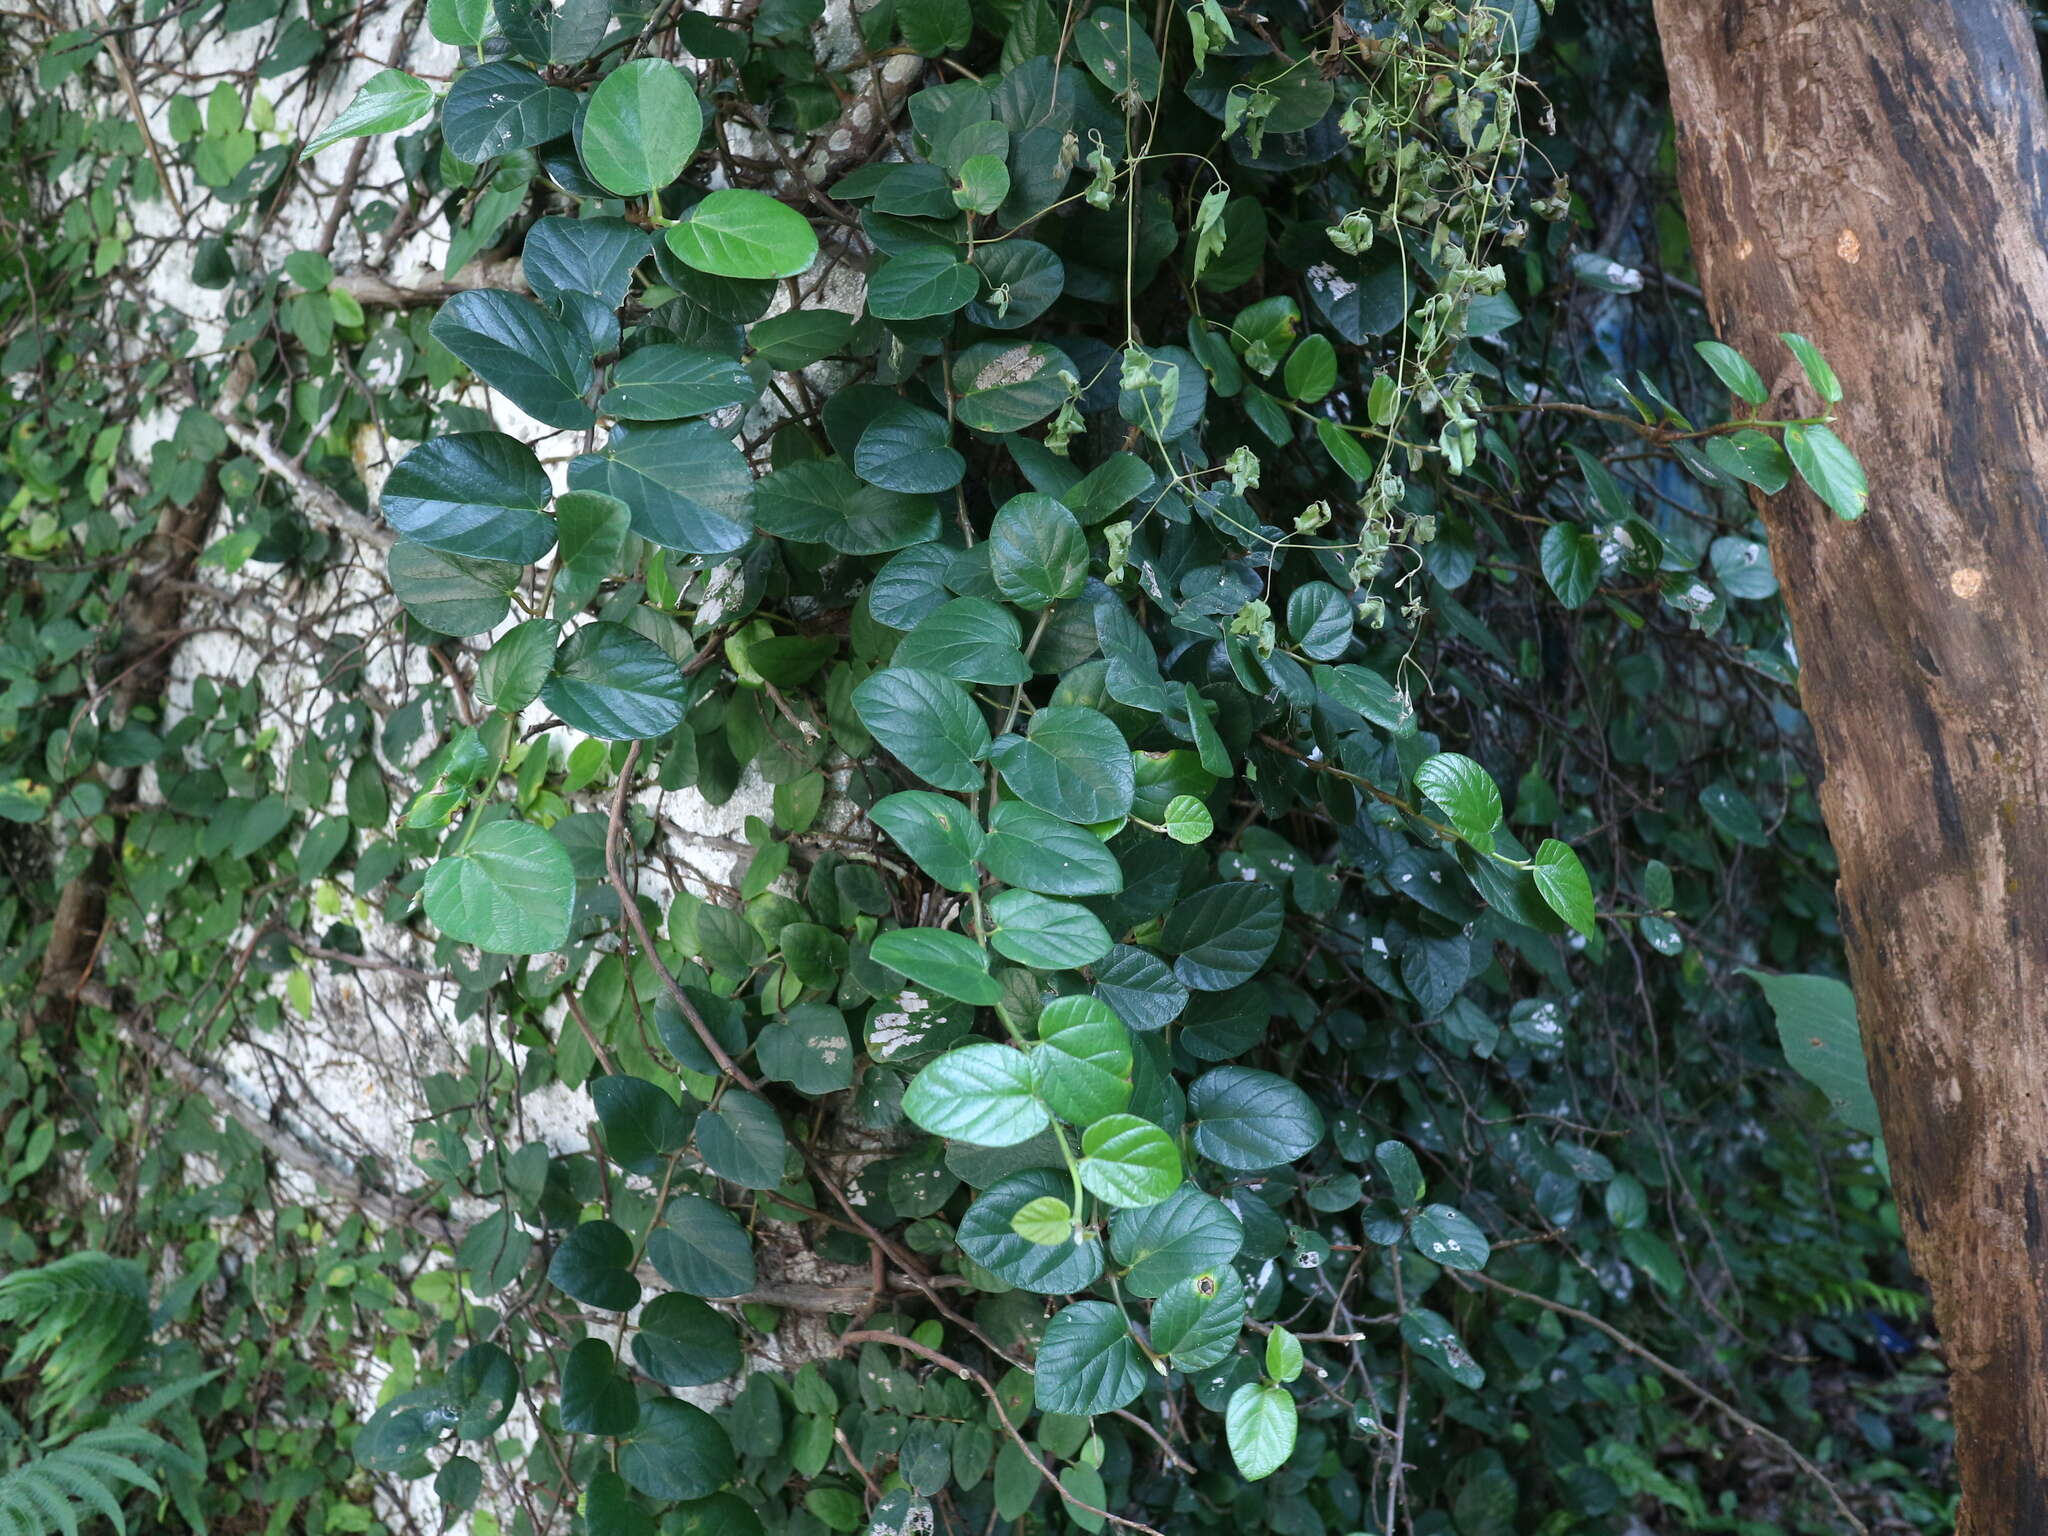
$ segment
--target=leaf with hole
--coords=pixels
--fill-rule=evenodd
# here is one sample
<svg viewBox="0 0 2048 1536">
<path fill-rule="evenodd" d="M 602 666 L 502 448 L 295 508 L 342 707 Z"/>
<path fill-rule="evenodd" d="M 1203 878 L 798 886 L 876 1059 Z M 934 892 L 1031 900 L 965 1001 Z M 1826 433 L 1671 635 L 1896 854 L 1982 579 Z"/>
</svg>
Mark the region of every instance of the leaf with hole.
<svg viewBox="0 0 2048 1536">
<path fill-rule="evenodd" d="M 928 791 L 904 791 L 886 797 L 868 810 L 868 819 L 888 833 L 928 876 L 945 888 L 964 893 L 977 889 L 978 878 L 975 866 L 983 846 L 983 833 L 960 801 Z"/>
</svg>

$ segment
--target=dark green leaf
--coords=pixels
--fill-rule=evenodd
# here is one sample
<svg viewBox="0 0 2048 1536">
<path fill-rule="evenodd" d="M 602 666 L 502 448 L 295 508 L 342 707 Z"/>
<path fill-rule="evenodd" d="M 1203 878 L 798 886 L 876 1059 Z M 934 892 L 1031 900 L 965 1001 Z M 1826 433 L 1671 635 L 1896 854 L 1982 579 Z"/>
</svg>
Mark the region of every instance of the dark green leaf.
<svg viewBox="0 0 2048 1536">
<path fill-rule="evenodd" d="M 664 649 L 623 624 L 596 621 L 573 632 L 557 649 L 553 671 L 540 693 L 545 705 L 573 729 L 603 740 L 649 740 L 666 734 L 682 721 L 689 689 L 680 667 Z"/>
</svg>

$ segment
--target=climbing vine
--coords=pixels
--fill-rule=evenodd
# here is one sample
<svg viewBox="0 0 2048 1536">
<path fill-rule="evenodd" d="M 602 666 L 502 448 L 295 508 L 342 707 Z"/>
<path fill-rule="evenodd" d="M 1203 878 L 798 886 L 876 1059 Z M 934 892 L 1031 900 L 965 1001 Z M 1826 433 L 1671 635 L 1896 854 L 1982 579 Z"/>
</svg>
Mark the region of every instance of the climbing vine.
<svg viewBox="0 0 2048 1536">
<path fill-rule="evenodd" d="M 1621 89 L 1627 14 L 1553 18 L 1529 0 L 1359 0 L 1257 9 L 887 0 L 691 9 L 433 0 L 373 19 L 272 15 L 269 62 L 292 86 L 173 84 L 160 114 L 141 104 L 131 38 L 103 18 L 38 41 L 10 147 L 49 185 L 97 178 L 51 236 L 26 192 L 6 211 L 21 282 L 4 292 L 11 418 L 1 772 L 16 1257 L 122 1240 L 52 1187 L 66 1161 L 194 1247 L 181 1255 L 192 1329 L 207 1335 L 238 1307 L 278 1335 L 192 1410 L 299 1439 L 224 1503 L 589 1533 L 1612 1530 L 1660 1509 L 1675 1529 L 1941 1528 L 1926 1372 L 1868 1370 L 1917 1313 L 1869 1130 L 1790 1112 L 1816 1102 L 1778 1055 L 1745 969 L 1825 968 L 1833 951 L 1828 859 L 1753 497 L 1798 478 L 1844 518 L 1868 488 L 1830 427 L 1840 386 L 1803 338 L 1766 360 L 1697 337 L 1681 234 L 1624 198 L 1558 104 Z M 285 1080 L 324 996 L 425 996 L 432 1025 L 402 1165 L 337 1165 L 254 1112 L 208 1063 L 231 1048 Z M 130 288 L 159 261 L 225 298 L 216 347 Z M 220 1223 L 273 1223 L 209 1324 L 194 1276 L 223 1264 Z M 204 196 L 224 217 L 203 238 L 141 236 L 128 203 Z M 248 600 L 264 645 L 179 676 L 179 651 Z M 353 1207 L 339 1232 L 254 1178 L 267 1157 Z M 313 1410 L 322 1374 L 366 1354 L 384 1370 L 360 1412 Z M 748 806 L 707 872 L 679 806 Z M 279 251 L 271 225 L 307 185 L 328 199 L 309 239 Z M 1767 1392 L 1749 1366 L 1797 1333 L 1801 1364 Z M 577 1140 L 529 1123 L 574 1094 Z M 127 462 L 144 401 L 161 415 L 143 462 Z"/>
</svg>

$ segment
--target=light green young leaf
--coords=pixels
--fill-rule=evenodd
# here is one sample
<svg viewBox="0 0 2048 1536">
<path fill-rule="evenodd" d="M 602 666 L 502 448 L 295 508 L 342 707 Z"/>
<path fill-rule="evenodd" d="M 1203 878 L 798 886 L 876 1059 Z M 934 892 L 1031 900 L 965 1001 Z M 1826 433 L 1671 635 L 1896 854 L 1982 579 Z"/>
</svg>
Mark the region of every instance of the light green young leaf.
<svg viewBox="0 0 2048 1536">
<path fill-rule="evenodd" d="M 1554 838 L 1545 838 L 1540 845 L 1534 859 L 1534 877 L 1539 891 L 1549 908 L 1588 939 L 1595 939 L 1597 915 L 1589 879 L 1576 853 L 1566 844 Z"/>
<path fill-rule="evenodd" d="M 1226 1436 L 1231 1455 L 1240 1475 L 1253 1482 L 1264 1478 L 1279 1469 L 1293 1452 L 1297 1431 L 1297 1410 L 1293 1398 L 1283 1387 L 1250 1382 L 1241 1385 L 1232 1395 L 1226 1411 Z"/>
<path fill-rule="evenodd" d="M 436 99 L 432 87 L 403 70 L 387 67 L 368 79 L 350 102 L 327 127 L 306 144 L 303 154 L 309 157 L 344 139 L 399 131 L 431 113 Z"/>
<path fill-rule="evenodd" d="M 1006 1046 L 983 1042 L 950 1051 L 924 1067 L 903 1094 L 903 1111 L 915 1124 L 936 1135 L 990 1147 L 1011 1146 L 1030 1139 L 1049 1124 L 1049 1114 L 1037 1095 L 1030 1056 Z"/>
</svg>

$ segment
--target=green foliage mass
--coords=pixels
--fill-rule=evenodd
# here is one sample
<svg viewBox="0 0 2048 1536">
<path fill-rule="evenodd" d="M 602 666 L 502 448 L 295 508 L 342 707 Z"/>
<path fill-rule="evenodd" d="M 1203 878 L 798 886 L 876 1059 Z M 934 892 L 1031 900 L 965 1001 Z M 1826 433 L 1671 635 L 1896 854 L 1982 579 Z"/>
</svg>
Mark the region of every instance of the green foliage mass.
<svg viewBox="0 0 2048 1536">
<path fill-rule="evenodd" d="M 235 297 L 220 356 L 169 333 L 134 387 L 94 369 L 91 330 L 143 319 L 107 277 L 139 259 L 117 200 L 162 195 L 155 138 L 57 103 L 113 59 L 110 32 L 50 39 L 16 152 L 104 175 L 56 242 L 8 219 L 27 285 L 4 292 L 9 398 L 0 812 L 12 823 L 0 982 L 24 1019 L 6 1077 L 16 1259 L 107 1237 L 108 1217 L 66 1208 L 54 1171 L 75 1160 L 136 1246 L 176 1244 L 167 1317 L 228 1361 L 192 1401 L 226 1476 L 151 1516 L 359 1530 L 390 1515 L 366 1490 L 428 1480 L 444 1519 L 488 1536 L 1068 1530 L 1495 1533 L 1838 1530 L 1847 1511 L 1940 1529 L 1940 1440 L 1923 1367 L 1872 1373 L 1873 1312 L 1911 1312 L 1880 1157 L 1787 1072 L 1745 968 L 1829 965 L 1832 876 L 1769 556 L 1749 498 L 1802 478 L 1843 518 L 1864 511 L 1863 472 L 1826 423 L 1841 387 L 1800 337 L 1783 390 L 1697 330 L 1675 210 L 1619 185 L 1661 175 L 1641 88 L 1644 19 L 1625 8 L 1554 19 L 1529 0 L 1352 0 L 1344 9 L 882 0 L 821 51 L 804 0 L 736 12 L 432 0 L 424 18 L 456 69 L 376 72 L 306 147 L 395 135 L 404 206 L 359 196 L 338 215 L 372 240 L 409 220 L 448 232 L 445 302 L 368 308 L 322 248 L 265 269 L 251 244 L 298 151 L 260 93 L 179 97 L 169 153 L 247 222 L 169 257 Z M 252 1132 L 137 1093 L 132 1040 L 276 1039 L 383 962 L 365 946 L 379 924 L 409 924 L 477 1045 L 427 1082 L 408 1169 L 357 1169 L 388 1221 L 334 1229 L 272 1196 Z M 197 507 L 211 519 L 204 571 L 319 573 L 380 529 L 406 692 L 311 620 L 312 713 L 292 717 L 247 673 L 131 700 L 141 541 Z M 728 803 L 745 783 L 769 791 L 728 881 L 677 878 L 657 794 Z M 38 959 L 78 881 L 105 889 L 89 974 L 37 997 Z M 143 1272 L 95 1265 L 123 1299 L 65 1345 L 89 1364 L 132 1349 Z M 564 1152 L 524 1133 L 524 1097 L 556 1084 L 586 1099 L 591 1149 Z M 162 396 L 183 411 L 142 467 L 121 462 L 126 414 Z M 392 1367 L 360 1423 L 331 1384 L 360 1355 Z M 371 428 L 410 446 L 372 497 L 353 454 Z M 221 1225 L 262 1218 L 276 1235 L 224 1270 Z M 472 286 L 473 259 L 517 251 L 519 284 Z M 76 1407 L 102 1388 L 51 1367 L 41 1390 Z M 400 1184 L 435 1220 L 388 1220 Z M 1558 102 L 1600 126 L 1560 136 Z"/>
</svg>

